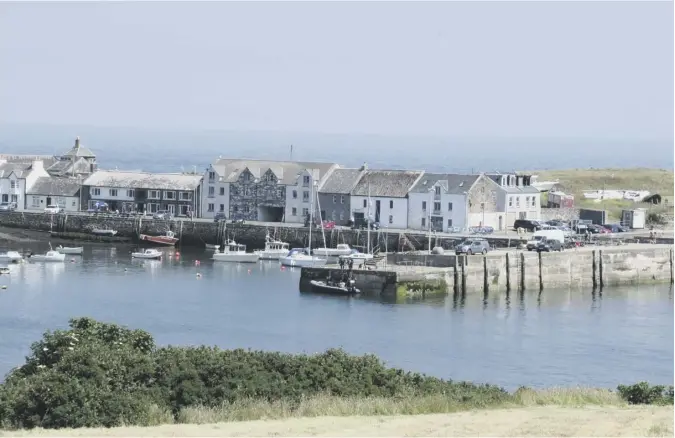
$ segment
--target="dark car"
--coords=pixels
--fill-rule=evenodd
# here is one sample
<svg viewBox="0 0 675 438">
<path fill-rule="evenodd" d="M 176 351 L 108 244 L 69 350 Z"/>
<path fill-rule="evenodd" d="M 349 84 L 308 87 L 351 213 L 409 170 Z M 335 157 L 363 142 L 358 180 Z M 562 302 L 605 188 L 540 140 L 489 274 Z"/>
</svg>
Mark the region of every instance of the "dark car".
<svg viewBox="0 0 675 438">
<path fill-rule="evenodd" d="M 540 252 L 563 251 L 563 243 L 558 240 L 554 239 L 548 239 L 544 237 L 543 239 L 539 240 L 536 249 L 539 253 Z"/>
<path fill-rule="evenodd" d="M 16 210 L 17 206 L 18 205 L 14 202 L 2 202 L 0 205 L 0 211 L 12 211 Z"/>
<path fill-rule="evenodd" d="M 215 214 L 214 218 L 214 222 L 226 221 L 227 218 L 225 212 L 219 212 Z"/>
<path fill-rule="evenodd" d="M 619 224 L 604 224 L 601 226 L 609 230 L 613 233 L 618 233 L 625 232 L 629 231 L 629 229 Z"/>
<path fill-rule="evenodd" d="M 519 230 L 517 229 L 521 228 L 532 232 L 540 230 L 542 228 L 542 224 L 538 221 L 534 220 L 523 219 L 519 219 L 515 221 L 513 226 L 514 230 Z"/>
<path fill-rule="evenodd" d="M 588 224 L 587 227 L 588 232 L 592 234 L 607 234 L 611 233 L 611 231 L 604 227 L 600 225 L 594 224 Z"/>
</svg>

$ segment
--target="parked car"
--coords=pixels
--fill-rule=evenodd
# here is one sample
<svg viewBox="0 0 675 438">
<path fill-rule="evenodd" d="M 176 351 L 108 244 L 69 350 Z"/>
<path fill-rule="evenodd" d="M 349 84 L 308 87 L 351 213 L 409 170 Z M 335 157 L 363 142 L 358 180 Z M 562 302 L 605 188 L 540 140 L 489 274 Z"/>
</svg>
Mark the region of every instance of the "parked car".
<svg viewBox="0 0 675 438">
<path fill-rule="evenodd" d="M 361 218 L 357 218 L 352 226 L 352 229 L 368 229 L 368 227 L 373 230 L 378 230 L 380 227 L 380 223 L 372 219 Z"/>
<path fill-rule="evenodd" d="M 619 224 L 604 224 L 601 226 L 609 230 L 613 233 L 615 233 L 628 232 L 630 230 L 628 228 L 623 226 Z"/>
<path fill-rule="evenodd" d="M 540 230 L 542 228 L 542 224 L 538 221 L 534 220 L 522 219 L 517 219 L 514 223 L 513 227 L 515 231 L 521 228 L 522 228 L 528 231 L 532 232 Z"/>
<path fill-rule="evenodd" d="M 153 218 L 157 220 L 170 220 L 173 218 L 173 214 L 170 211 L 166 210 L 158 210 L 153 216 Z"/>
<path fill-rule="evenodd" d="M 549 239 L 545 237 L 538 241 L 536 248 L 537 252 L 540 252 L 563 251 L 563 242 L 556 239 Z"/>
<path fill-rule="evenodd" d="M 570 224 L 567 222 L 559 219 L 556 219 L 545 222 L 545 224 L 556 227 L 566 227 Z"/>
<path fill-rule="evenodd" d="M 214 222 L 226 221 L 227 219 L 225 212 L 217 212 L 214 217 Z"/>
<path fill-rule="evenodd" d="M 56 214 L 58 214 L 61 210 L 59 206 L 55 205 L 49 205 L 44 209 L 45 213 Z"/>
<path fill-rule="evenodd" d="M 611 233 L 611 231 L 598 224 L 588 224 L 587 226 L 587 230 L 592 234 L 607 234 Z"/>
<path fill-rule="evenodd" d="M 317 224 L 317 226 L 319 226 L 323 228 L 323 229 L 330 230 L 335 228 L 335 222 L 333 221 L 324 220 L 323 222 Z"/>
<path fill-rule="evenodd" d="M 14 202 L 4 202 L 0 203 L 0 211 L 12 211 L 16 210 L 17 206 L 18 205 Z"/>
<path fill-rule="evenodd" d="M 458 244 L 455 248 L 455 254 L 459 255 L 462 254 L 472 255 L 473 254 L 485 254 L 490 250 L 490 246 L 488 241 L 484 239 L 470 239 Z"/>
</svg>

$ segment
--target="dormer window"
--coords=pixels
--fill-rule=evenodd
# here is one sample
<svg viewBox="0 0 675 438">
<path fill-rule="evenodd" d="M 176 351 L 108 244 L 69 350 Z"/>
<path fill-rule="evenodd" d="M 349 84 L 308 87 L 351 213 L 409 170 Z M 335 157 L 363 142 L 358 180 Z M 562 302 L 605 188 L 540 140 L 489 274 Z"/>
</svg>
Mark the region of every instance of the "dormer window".
<svg viewBox="0 0 675 438">
<path fill-rule="evenodd" d="M 435 195 L 440 195 L 441 193 L 441 187 L 439 186 L 435 186 Z"/>
</svg>

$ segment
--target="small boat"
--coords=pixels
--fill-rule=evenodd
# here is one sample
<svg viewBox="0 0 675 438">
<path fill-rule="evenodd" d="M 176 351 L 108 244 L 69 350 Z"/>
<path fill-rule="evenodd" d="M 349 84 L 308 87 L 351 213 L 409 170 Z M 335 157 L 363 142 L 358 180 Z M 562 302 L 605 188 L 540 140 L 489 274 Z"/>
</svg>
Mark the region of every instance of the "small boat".
<svg viewBox="0 0 675 438">
<path fill-rule="evenodd" d="M 314 249 L 313 254 L 319 256 L 325 256 L 330 257 L 328 256 L 336 257 L 344 255 L 348 255 L 352 253 L 351 247 L 347 244 L 338 244 L 336 248 L 318 248 Z"/>
<path fill-rule="evenodd" d="M 343 281 L 336 282 L 328 280 L 311 280 L 310 283 L 312 286 L 314 291 L 318 292 L 341 295 L 355 295 L 360 294 L 360 290 L 355 287 L 355 280 L 350 278 L 347 282 Z"/>
<path fill-rule="evenodd" d="M 107 236 L 111 237 L 115 236 L 118 232 L 116 230 L 108 229 L 92 229 L 91 233 L 95 235 L 103 236 Z"/>
<path fill-rule="evenodd" d="M 43 262 L 63 262 L 65 259 L 65 254 L 60 253 L 54 250 L 50 250 L 43 254 L 29 255 L 30 260 L 34 261 Z"/>
<path fill-rule="evenodd" d="M 150 259 L 161 259 L 163 255 L 163 253 L 155 249 L 146 249 L 145 251 L 141 252 L 132 252 L 131 256 L 133 257 L 131 258 Z"/>
<path fill-rule="evenodd" d="M 355 250 L 351 254 L 339 256 L 339 259 L 347 261 L 348 260 L 352 260 L 354 266 L 359 266 L 363 265 L 367 261 L 373 259 L 373 255 L 369 254 L 361 253 Z"/>
<path fill-rule="evenodd" d="M 259 255 L 254 253 L 246 253 L 246 245 L 238 244 L 232 240 L 224 246 L 223 252 L 215 252 L 212 258 L 215 261 L 231 262 L 250 263 L 256 263 L 259 259 Z"/>
<path fill-rule="evenodd" d="M 218 250 L 220 247 L 220 245 L 216 244 L 205 244 L 206 249 L 209 250 Z"/>
<path fill-rule="evenodd" d="M 283 257 L 289 254 L 289 244 L 287 243 L 276 240 L 270 240 L 272 239 L 266 241 L 264 250 L 257 250 L 253 252 L 258 254 L 261 260 L 278 260 Z"/>
<path fill-rule="evenodd" d="M 174 233 L 172 231 L 168 231 L 162 236 L 153 236 L 142 234 L 139 236 L 140 240 L 162 245 L 173 246 L 177 243 L 179 239 L 175 237 Z"/>
<path fill-rule="evenodd" d="M 306 254 L 304 250 L 298 249 L 294 249 L 289 252 L 287 256 L 280 257 L 279 259 L 282 265 L 286 266 L 295 267 L 315 267 L 324 266 L 328 260 Z"/>
<path fill-rule="evenodd" d="M 16 263 L 20 262 L 23 258 L 23 256 L 19 253 L 15 251 L 9 251 L 5 253 L 0 253 L 0 261 L 5 262 Z"/>
<path fill-rule="evenodd" d="M 83 247 L 66 247 L 60 246 L 56 248 L 56 252 L 57 251 L 62 254 L 69 254 L 76 255 L 74 254 L 81 255 L 83 252 Z"/>
<path fill-rule="evenodd" d="M 2 266 L 4 267 L 0 267 L 0 275 L 5 274 L 10 274 L 11 272 L 10 268 L 7 266 Z"/>
</svg>

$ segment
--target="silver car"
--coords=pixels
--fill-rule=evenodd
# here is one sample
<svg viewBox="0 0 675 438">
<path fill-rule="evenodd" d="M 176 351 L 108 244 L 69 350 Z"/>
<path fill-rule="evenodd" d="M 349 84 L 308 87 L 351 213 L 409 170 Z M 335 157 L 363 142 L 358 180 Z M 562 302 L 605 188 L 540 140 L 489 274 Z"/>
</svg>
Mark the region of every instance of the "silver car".
<svg viewBox="0 0 675 438">
<path fill-rule="evenodd" d="M 470 255 L 475 254 L 485 254 L 490 250 L 490 246 L 488 241 L 484 239 L 470 239 L 461 243 L 455 247 L 455 252 L 457 255 L 464 254 Z"/>
</svg>

